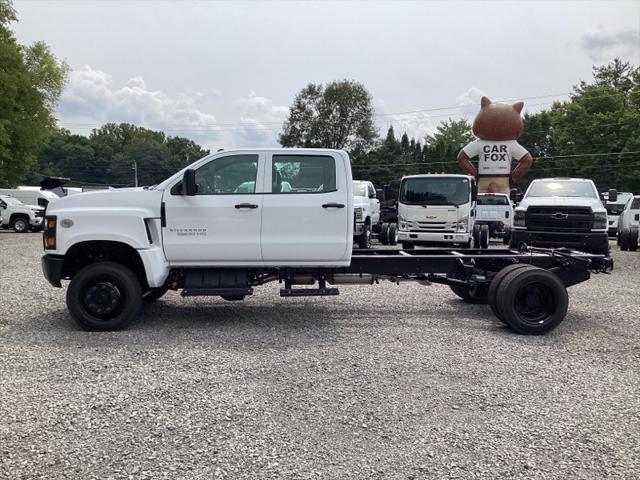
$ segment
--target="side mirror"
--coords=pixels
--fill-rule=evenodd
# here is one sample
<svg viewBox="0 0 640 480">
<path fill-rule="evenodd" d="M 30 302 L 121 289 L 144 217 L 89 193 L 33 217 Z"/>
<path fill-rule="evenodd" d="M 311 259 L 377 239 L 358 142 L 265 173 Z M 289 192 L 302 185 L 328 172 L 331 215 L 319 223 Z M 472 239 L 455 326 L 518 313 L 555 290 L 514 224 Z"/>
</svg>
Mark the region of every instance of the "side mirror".
<svg viewBox="0 0 640 480">
<path fill-rule="evenodd" d="M 616 189 L 609 189 L 608 192 L 608 201 L 611 202 L 615 202 L 617 201 L 618 193 Z"/>
<path fill-rule="evenodd" d="M 519 200 L 518 197 L 518 191 L 516 188 L 512 188 L 511 190 L 510 188 L 510 193 L 509 197 L 511 201 L 515 203 Z"/>
<path fill-rule="evenodd" d="M 47 206 L 49 202 L 47 199 L 42 198 L 38 198 L 37 200 L 37 204 L 42 207 L 47 207 Z"/>
<path fill-rule="evenodd" d="M 474 180 L 472 181 L 471 194 L 471 198 L 472 202 L 476 202 L 477 201 L 478 191 L 478 186 L 476 181 Z"/>
<path fill-rule="evenodd" d="M 384 200 L 384 193 L 382 189 L 378 188 L 376 190 L 376 198 L 381 202 L 385 201 Z"/>
<path fill-rule="evenodd" d="M 195 169 L 186 169 L 183 175 L 182 186 L 182 194 L 189 196 L 195 196 L 197 192 L 197 186 L 195 180 Z"/>
</svg>

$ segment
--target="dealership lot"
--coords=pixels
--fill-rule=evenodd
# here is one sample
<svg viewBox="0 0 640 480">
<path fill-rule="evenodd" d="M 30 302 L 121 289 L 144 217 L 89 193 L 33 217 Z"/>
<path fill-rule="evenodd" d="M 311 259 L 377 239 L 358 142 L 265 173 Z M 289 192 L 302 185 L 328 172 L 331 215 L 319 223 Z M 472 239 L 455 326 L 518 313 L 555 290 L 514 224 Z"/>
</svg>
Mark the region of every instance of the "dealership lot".
<svg viewBox="0 0 640 480">
<path fill-rule="evenodd" d="M 558 329 L 543 337 L 520 337 L 500 325 L 487 306 L 463 304 L 447 287 L 412 284 L 342 287 L 339 297 L 281 299 L 276 284 L 263 287 L 242 303 L 213 298 L 182 298 L 173 292 L 145 310 L 138 321 L 122 332 L 90 333 L 80 331 L 67 315 L 63 290 L 50 287 L 40 273 L 41 236 L 1 231 L 0 242 L 0 477 L 12 478 L 384 478 L 634 478 L 640 470 L 640 252 L 621 252 L 613 245 L 615 271 L 569 289 L 570 303 L 568 317 Z"/>
</svg>

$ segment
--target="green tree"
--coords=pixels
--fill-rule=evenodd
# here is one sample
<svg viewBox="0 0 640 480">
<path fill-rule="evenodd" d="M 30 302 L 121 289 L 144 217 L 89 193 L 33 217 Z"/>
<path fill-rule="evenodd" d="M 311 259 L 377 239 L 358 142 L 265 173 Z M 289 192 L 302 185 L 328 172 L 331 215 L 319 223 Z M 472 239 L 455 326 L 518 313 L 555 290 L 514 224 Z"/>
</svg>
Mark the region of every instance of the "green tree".
<svg viewBox="0 0 640 480">
<path fill-rule="evenodd" d="M 291 107 L 279 138 L 281 145 L 285 147 L 315 147 L 345 149 L 356 155 L 368 151 L 374 144 L 377 134 L 373 119 L 373 109 L 371 96 L 362 84 L 354 81 L 345 80 L 331 82 L 325 86 L 318 84 L 309 84 L 297 94 Z"/>
<path fill-rule="evenodd" d="M 38 147 L 55 129 L 55 120 L 53 112 L 66 80 L 68 68 L 66 64 L 57 60 L 44 43 L 38 42 L 28 47 L 18 44 L 9 27 L 10 23 L 18 19 L 10 1 L 0 0 L 0 88 L 0 185 L 13 186 L 27 173 L 35 160 Z"/>
<path fill-rule="evenodd" d="M 426 136 L 424 149 L 427 160 L 427 167 L 434 172 L 461 173 L 456 158 L 460 149 L 475 139 L 471 127 L 465 119 L 455 120 L 450 119 L 440 123 L 433 134 Z"/>
</svg>

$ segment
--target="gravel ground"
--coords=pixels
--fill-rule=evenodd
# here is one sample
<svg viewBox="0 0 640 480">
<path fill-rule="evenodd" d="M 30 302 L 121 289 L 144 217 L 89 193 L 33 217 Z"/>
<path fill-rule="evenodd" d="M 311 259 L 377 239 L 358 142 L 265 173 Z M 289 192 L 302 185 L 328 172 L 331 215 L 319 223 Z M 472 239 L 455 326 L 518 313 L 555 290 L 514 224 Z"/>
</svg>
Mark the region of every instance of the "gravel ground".
<svg viewBox="0 0 640 480">
<path fill-rule="evenodd" d="M 49 287 L 40 273 L 41 235 L 0 232 L 0 477 L 5 478 L 247 478 L 325 479 L 362 478 L 399 479 L 444 478 L 638 478 L 640 470 L 640 308 L 640 252 L 614 252 L 616 271 L 571 288 L 569 315 L 559 328 L 542 338 L 514 335 L 491 316 L 488 306 L 465 305 L 445 287 L 414 284 L 342 287 L 339 297 L 280 299 L 277 285 L 263 287 L 244 302 L 229 303 L 217 298 L 184 299 L 172 292 L 146 310 L 128 330 L 114 333 L 86 333 L 71 322 L 64 303 L 64 290 Z"/>
</svg>

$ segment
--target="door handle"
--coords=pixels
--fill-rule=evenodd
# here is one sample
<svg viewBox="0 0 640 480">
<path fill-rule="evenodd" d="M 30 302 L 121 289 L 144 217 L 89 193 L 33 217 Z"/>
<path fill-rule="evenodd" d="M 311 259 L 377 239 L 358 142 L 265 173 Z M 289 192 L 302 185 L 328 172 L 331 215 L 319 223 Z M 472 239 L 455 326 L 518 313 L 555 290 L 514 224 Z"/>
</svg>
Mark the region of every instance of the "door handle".
<svg viewBox="0 0 640 480">
<path fill-rule="evenodd" d="M 254 204 L 246 203 L 242 203 L 240 204 L 236 204 L 235 207 L 237 209 L 254 209 L 258 208 L 258 205 Z"/>
<path fill-rule="evenodd" d="M 322 205 L 322 208 L 344 208 L 345 206 L 344 204 L 332 202 L 333 203 L 327 203 Z"/>
</svg>

